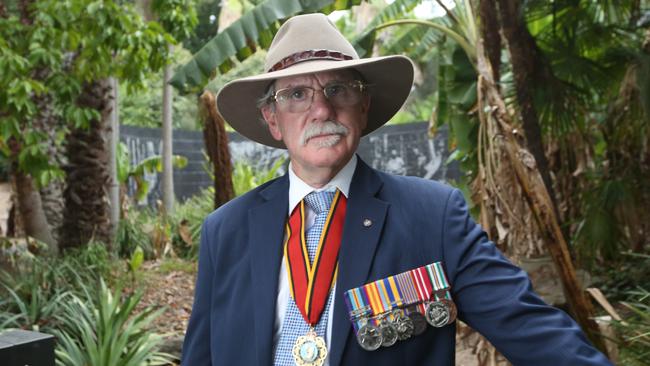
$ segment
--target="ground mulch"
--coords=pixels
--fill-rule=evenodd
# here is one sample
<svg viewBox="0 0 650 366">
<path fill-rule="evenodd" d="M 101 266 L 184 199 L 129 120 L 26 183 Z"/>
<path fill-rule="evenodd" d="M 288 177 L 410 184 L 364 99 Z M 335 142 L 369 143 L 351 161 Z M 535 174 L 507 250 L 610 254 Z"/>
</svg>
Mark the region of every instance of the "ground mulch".
<svg viewBox="0 0 650 366">
<path fill-rule="evenodd" d="M 152 329 L 161 334 L 170 335 L 183 335 L 188 322 L 191 311 L 194 293 L 195 273 L 190 273 L 183 270 L 161 270 L 161 265 L 162 261 L 158 260 L 144 262 L 140 270 L 144 275 L 142 278 L 144 284 L 143 288 L 144 292 L 143 297 L 138 307 L 140 309 L 150 306 L 157 308 L 164 307 L 165 309 L 162 315 L 158 317 L 152 325 Z"/>
</svg>

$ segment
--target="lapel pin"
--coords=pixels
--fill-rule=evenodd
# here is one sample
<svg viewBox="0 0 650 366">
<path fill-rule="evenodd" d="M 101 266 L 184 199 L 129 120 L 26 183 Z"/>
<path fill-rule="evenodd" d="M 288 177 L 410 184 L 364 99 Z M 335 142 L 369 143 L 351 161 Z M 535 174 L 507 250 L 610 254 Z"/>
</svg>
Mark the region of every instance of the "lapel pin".
<svg viewBox="0 0 650 366">
<path fill-rule="evenodd" d="M 363 226 L 366 227 L 370 227 L 372 224 L 372 220 L 367 218 L 363 220 Z"/>
</svg>

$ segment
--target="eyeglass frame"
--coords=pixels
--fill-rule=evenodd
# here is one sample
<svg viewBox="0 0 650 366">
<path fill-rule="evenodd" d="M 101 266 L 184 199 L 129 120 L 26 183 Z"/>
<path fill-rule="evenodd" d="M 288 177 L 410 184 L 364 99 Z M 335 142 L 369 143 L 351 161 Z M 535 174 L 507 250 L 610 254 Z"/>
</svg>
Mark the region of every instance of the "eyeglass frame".
<svg viewBox="0 0 650 366">
<path fill-rule="evenodd" d="M 261 103 L 257 105 L 269 105 L 272 103 L 276 103 L 279 105 L 283 105 L 279 103 L 277 97 L 280 92 L 287 90 L 291 90 L 297 88 L 302 88 L 311 89 L 313 92 L 309 106 L 305 109 L 296 113 L 304 112 L 310 109 L 313 103 L 313 99 L 316 91 L 322 92 L 324 97 L 331 103 L 330 99 L 325 93 L 325 89 L 329 86 L 333 84 L 340 84 L 357 87 L 362 95 L 367 92 L 370 85 L 362 80 L 355 79 L 353 80 L 344 81 L 340 82 L 336 82 L 326 85 L 325 88 L 318 89 L 308 86 L 297 86 L 284 88 L 274 91 L 270 93 L 264 98 L 262 98 Z"/>
</svg>

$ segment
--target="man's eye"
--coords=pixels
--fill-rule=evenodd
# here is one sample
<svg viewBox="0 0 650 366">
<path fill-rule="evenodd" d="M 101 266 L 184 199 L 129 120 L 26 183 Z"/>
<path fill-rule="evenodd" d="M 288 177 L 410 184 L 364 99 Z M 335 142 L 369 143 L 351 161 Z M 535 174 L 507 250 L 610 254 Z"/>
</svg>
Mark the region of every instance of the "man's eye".
<svg viewBox="0 0 650 366">
<path fill-rule="evenodd" d="M 301 87 L 297 87 L 299 88 L 294 88 L 289 91 L 288 95 L 288 99 L 295 101 L 299 101 L 303 100 L 307 97 L 308 93 L 307 88 Z"/>
<path fill-rule="evenodd" d="M 328 85 L 325 89 L 325 91 L 328 97 L 334 97 L 338 95 L 342 95 L 346 94 L 347 90 L 347 85 L 343 84 L 331 84 L 333 85 Z"/>
</svg>

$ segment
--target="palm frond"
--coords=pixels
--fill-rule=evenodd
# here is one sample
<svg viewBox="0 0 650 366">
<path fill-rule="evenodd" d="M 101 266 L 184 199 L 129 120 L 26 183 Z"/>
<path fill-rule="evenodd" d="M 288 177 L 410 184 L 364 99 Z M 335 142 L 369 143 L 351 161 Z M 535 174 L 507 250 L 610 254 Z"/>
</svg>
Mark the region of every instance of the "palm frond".
<svg viewBox="0 0 650 366">
<path fill-rule="evenodd" d="M 396 0 L 391 4 L 382 9 L 370 22 L 366 28 L 366 30 L 353 39 L 352 43 L 356 49 L 360 57 L 368 56 L 371 53 L 375 43 L 376 33 L 376 27 L 377 27 L 384 23 L 404 18 L 416 6 L 420 3 L 420 1 L 414 0 Z"/>
</svg>

